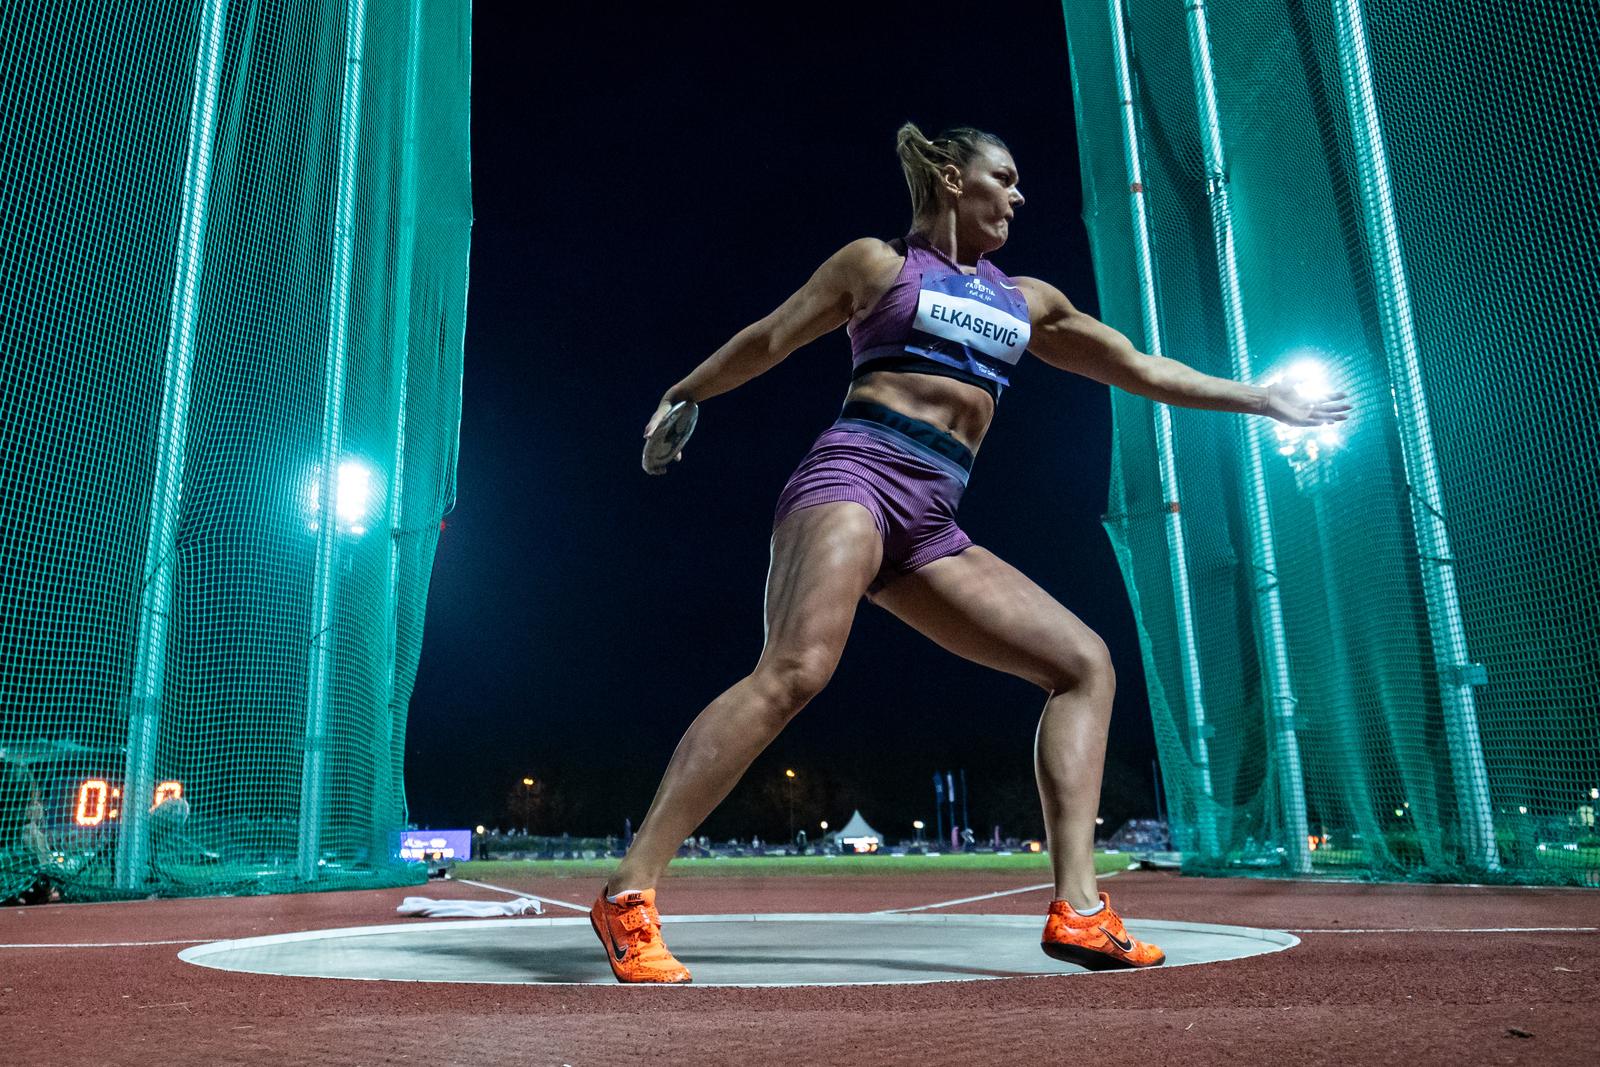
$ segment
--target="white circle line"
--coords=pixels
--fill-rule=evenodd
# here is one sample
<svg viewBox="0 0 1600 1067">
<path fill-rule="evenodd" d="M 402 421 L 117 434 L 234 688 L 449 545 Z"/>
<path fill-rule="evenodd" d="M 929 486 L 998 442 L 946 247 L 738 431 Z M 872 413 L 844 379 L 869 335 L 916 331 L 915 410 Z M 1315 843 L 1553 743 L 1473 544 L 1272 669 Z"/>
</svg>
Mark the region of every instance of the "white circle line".
<svg viewBox="0 0 1600 1067">
<path fill-rule="evenodd" d="M 1498 928 L 1288 928 L 1286 932 L 1297 934 L 1389 934 L 1412 933 L 1447 934 L 1541 933 L 1587 933 L 1600 932 L 1600 927 L 1502 927 Z"/>
<path fill-rule="evenodd" d="M 428 921 L 424 927 L 414 922 L 352 928 L 311 930 L 195 945 L 178 953 L 179 960 L 199 966 L 240 973 L 270 974 L 282 977 L 329 977 L 231 967 L 210 961 L 208 957 L 238 950 L 312 940 L 383 935 L 400 931 L 454 927 L 571 926 L 588 924 L 588 917 L 525 917 L 519 918 Z M 1035 916 L 998 915 L 839 913 L 771 913 L 662 916 L 663 923 L 787 922 L 897 924 L 911 923 L 1035 928 L 1038 922 Z M 1225 934 L 1266 945 L 1250 956 L 1282 951 L 1300 944 L 1300 939 L 1287 931 L 1160 920 L 1141 920 L 1131 924 L 1135 932 L 1196 931 Z M 1045 978 L 1087 974 L 1117 974 L 1165 968 L 1145 968 L 1101 972 L 1071 971 L 949 977 L 907 980 L 830 982 L 697 982 L 698 987 L 760 988 L 771 987 L 885 985 L 916 985 L 958 981 L 977 981 L 1013 978 Z M 611 983 L 550 981 L 520 982 L 471 980 L 447 984 L 523 984 L 553 986 L 606 986 Z M 440 979 L 351 976 L 340 976 L 343 980 L 439 983 Z M 1192 966 L 1207 960 L 1168 966 Z"/>
<path fill-rule="evenodd" d="M 56 949 L 137 947 L 175 945 L 193 945 L 206 943 L 206 938 L 188 939 L 118 942 L 70 943 L 18 943 L 0 944 L 0 950 L 9 949 Z"/>
</svg>

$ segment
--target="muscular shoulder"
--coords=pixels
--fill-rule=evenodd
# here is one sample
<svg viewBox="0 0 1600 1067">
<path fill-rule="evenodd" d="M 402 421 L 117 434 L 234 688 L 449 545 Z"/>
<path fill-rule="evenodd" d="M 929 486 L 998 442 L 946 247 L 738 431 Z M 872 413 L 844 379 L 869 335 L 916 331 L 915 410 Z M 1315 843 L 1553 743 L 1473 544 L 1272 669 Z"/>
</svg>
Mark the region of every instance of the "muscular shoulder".
<svg viewBox="0 0 1600 1067">
<path fill-rule="evenodd" d="M 1056 287 L 1039 279 L 1030 277 L 1013 277 L 1012 281 L 1021 289 L 1027 301 L 1031 318 L 1035 325 L 1072 315 L 1076 310 L 1067 297 Z"/>
<path fill-rule="evenodd" d="M 868 276 L 878 274 L 891 267 L 897 271 L 904 260 L 904 252 L 896 248 L 893 243 L 874 237 L 868 237 L 851 241 L 838 251 L 831 259 L 852 272 Z"/>
<path fill-rule="evenodd" d="M 845 245 L 826 262 L 822 269 L 832 274 L 836 285 L 851 295 L 854 307 L 858 309 L 872 302 L 897 276 L 905 260 L 904 252 L 892 243 L 875 237 L 867 237 L 852 241 Z"/>
</svg>

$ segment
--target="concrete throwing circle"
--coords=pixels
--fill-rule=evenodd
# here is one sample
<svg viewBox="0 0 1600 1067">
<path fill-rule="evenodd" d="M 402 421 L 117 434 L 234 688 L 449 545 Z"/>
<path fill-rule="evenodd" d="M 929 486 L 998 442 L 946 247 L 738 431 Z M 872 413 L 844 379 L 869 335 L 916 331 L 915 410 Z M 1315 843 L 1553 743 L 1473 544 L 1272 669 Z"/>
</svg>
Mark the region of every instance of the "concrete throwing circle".
<svg viewBox="0 0 1600 1067">
<path fill-rule="evenodd" d="M 803 914 L 682 915 L 662 917 L 672 951 L 692 972 L 696 986 L 803 986 L 916 983 L 1090 973 L 1045 956 L 1038 944 L 1043 919 L 1028 916 L 855 913 Z M 512 984 L 616 984 L 587 917 L 418 920 L 403 924 L 308 931 L 196 945 L 178 953 L 185 962 L 231 971 L 288 976 L 399 981 Z M 1298 938 L 1281 931 L 1207 924 L 1142 920 L 1128 925 L 1134 936 L 1161 945 L 1169 967 L 1236 959 L 1296 946 Z"/>
</svg>

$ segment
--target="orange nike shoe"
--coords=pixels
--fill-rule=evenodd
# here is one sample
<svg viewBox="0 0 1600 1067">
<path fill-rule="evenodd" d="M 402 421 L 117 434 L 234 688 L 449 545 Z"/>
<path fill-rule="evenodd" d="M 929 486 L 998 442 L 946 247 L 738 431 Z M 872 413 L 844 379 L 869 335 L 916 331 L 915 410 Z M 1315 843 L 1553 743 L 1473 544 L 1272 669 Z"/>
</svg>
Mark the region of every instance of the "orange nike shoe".
<svg viewBox="0 0 1600 1067">
<path fill-rule="evenodd" d="M 618 981 L 626 983 L 688 983 L 692 975 L 667 949 L 660 936 L 660 917 L 654 904 L 656 892 L 652 889 L 626 892 L 616 904 L 607 900 L 604 886 L 590 912 L 591 925 L 606 948 L 609 962 Z"/>
<path fill-rule="evenodd" d="M 1110 905 L 1108 895 L 1103 892 L 1098 895 L 1104 908 L 1093 915 L 1081 916 L 1064 900 L 1051 901 L 1041 944 L 1042 950 L 1052 958 L 1093 970 L 1157 966 L 1165 961 L 1165 954 L 1154 945 L 1134 940 L 1127 932 L 1121 919 Z"/>
</svg>

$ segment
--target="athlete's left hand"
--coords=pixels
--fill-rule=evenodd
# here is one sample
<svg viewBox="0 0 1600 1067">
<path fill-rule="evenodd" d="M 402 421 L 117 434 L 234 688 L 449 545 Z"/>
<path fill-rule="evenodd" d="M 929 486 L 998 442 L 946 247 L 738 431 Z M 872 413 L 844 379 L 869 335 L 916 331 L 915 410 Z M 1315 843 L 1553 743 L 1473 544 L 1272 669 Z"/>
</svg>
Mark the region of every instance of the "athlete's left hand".
<svg viewBox="0 0 1600 1067">
<path fill-rule="evenodd" d="M 1347 394 L 1340 392 L 1314 399 L 1301 396 L 1290 381 L 1279 381 L 1267 387 L 1266 402 L 1262 413 L 1288 425 L 1304 427 L 1325 425 L 1345 421 L 1352 406 L 1345 401 Z"/>
</svg>

